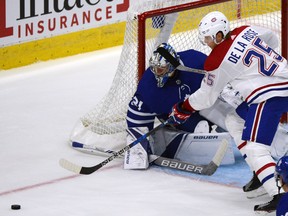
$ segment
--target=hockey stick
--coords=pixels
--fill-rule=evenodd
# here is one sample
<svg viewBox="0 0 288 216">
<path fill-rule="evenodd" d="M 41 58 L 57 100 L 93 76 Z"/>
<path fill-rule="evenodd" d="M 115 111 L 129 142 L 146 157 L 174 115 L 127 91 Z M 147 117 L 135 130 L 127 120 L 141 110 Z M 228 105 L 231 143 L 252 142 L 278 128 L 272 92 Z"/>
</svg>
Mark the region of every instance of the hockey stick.
<svg viewBox="0 0 288 216">
<path fill-rule="evenodd" d="M 211 162 L 207 165 L 196 165 L 180 161 L 174 159 L 166 158 L 159 156 L 154 155 L 150 155 L 150 157 L 152 156 L 154 160 L 153 163 L 160 166 L 167 167 L 178 170 L 185 171 L 202 175 L 207 175 L 209 176 L 215 173 L 215 172 L 221 163 L 227 150 L 228 146 L 228 141 L 225 139 L 223 139 L 221 144 L 215 154 Z"/>
<path fill-rule="evenodd" d="M 225 139 L 223 139 L 221 144 L 215 154 L 211 162 L 207 165 L 197 165 L 185 162 L 180 161 L 173 159 L 155 155 L 149 155 L 149 162 L 155 164 L 159 166 L 166 167 L 178 170 L 183 171 L 194 173 L 202 175 L 212 175 L 216 171 L 224 157 L 225 154 L 228 147 L 228 141 Z M 83 144 L 75 142 L 73 142 L 72 145 L 74 148 L 85 149 L 90 151 L 94 153 L 100 154 L 107 153 L 112 154 L 117 152 L 110 150 L 108 150 L 100 149 L 96 147 Z"/>
<path fill-rule="evenodd" d="M 157 50 L 158 54 L 159 53 L 169 62 L 177 69 L 184 71 L 192 72 L 202 74 L 206 74 L 206 72 L 207 71 L 198 69 L 187 67 L 183 65 L 176 59 L 163 47 L 158 47 Z"/>
<path fill-rule="evenodd" d="M 118 151 L 113 153 L 113 155 L 112 155 L 102 162 L 94 166 L 90 167 L 86 167 L 77 165 L 65 159 L 60 159 L 59 164 L 64 168 L 75 173 L 79 174 L 83 174 L 88 175 L 96 171 L 104 166 L 122 154 L 137 144 L 145 139 L 149 136 L 154 133 L 161 128 L 162 128 L 166 125 L 169 124 L 169 118 L 168 120 L 163 123 L 162 123 L 147 133 L 143 135 L 133 142 Z"/>
<path fill-rule="evenodd" d="M 116 153 L 116 151 L 105 148 L 99 147 L 88 145 L 73 141 L 71 144 L 71 146 L 75 149 L 80 150 L 84 150 L 86 151 L 94 154 L 104 156 L 102 155 L 110 156 L 114 153 Z"/>
</svg>

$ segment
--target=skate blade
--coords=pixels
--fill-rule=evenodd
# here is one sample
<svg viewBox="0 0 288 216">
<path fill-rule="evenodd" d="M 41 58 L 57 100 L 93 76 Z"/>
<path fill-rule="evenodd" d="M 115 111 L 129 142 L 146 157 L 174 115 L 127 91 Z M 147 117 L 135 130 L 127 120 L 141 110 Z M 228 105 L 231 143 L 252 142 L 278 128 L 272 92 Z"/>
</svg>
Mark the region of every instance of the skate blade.
<svg viewBox="0 0 288 216">
<path fill-rule="evenodd" d="M 263 186 L 262 186 L 257 189 L 252 191 L 246 192 L 245 193 L 247 198 L 250 199 L 256 198 L 267 194 L 267 193 Z"/>
<path fill-rule="evenodd" d="M 271 215 L 275 216 L 275 211 L 270 212 L 264 211 L 254 211 L 254 214 L 258 216 L 273 216 Z"/>
</svg>

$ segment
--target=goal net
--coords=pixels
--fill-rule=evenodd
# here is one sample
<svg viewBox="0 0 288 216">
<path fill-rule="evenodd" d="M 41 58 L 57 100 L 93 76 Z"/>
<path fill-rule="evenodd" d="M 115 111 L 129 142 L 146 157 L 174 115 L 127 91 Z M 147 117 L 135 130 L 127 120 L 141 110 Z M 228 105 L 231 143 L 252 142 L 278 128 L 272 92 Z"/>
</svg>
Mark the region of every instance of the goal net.
<svg viewBox="0 0 288 216">
<path fill-rule="evenodd" d="M 209 55 L 210 49 L 199 43 L 197 28 L 200 21 L 207 13 L 217 10 L 223 12 L 231 22 L 231 29 L 243 25 L 259 25 L 273 30 L 279 36 L 280 46 L 276 51 L 287 57 L 287 28 L 283 31 L 284 26 L 287 21 L 287 10 L 284 14 L 281 8 L 281 0 L 203 0 L 199 1 L 187 0 L 154 0 L 142 1 L 140 0 L 129 8 L 127 15 L 127 20 L 124 43 L 118 67 L 111 88 L 104 98 L 90 111 L 79 120 L 73 130 L 70 139 L 73 142 L 79 142 L 86 145 L 90 145 L 105 149 L 120 150 L 126 143 L 125 133 L 126 125 L 126 115 L 128 104 L 136 90 L 137 84 L 143 73 L 148 66 L 148 61 L 155 47 L 163 42 L 169 42 L 178 52 L 188 49 L 196 49 Z M 287 9 L 287 5 L 286 0 L 282 0 L 282 5 Z M 280 19 L 286 19 L 285 23 Z M 282 40 L 284 34 L 285 40 Z"/>
</svg>

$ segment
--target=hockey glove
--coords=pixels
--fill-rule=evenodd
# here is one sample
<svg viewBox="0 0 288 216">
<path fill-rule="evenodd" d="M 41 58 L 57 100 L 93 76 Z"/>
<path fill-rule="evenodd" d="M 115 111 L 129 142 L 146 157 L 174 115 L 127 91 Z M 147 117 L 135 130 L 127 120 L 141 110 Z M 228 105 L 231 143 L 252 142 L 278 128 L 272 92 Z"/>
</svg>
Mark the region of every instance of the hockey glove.
<svg viewBox="0 0 288 216">
<path fill-rule="evenodd" d="M 169 116 L 169 120 L 168 120 L 170 124 L 176 125 L 183 124 L 195 111 L 190 105 L 188 101 L 188 100 L 183 101 L 185 102 L 180 102 L 176 104 L 173 106 L 171 114 Z"/>
</svg>

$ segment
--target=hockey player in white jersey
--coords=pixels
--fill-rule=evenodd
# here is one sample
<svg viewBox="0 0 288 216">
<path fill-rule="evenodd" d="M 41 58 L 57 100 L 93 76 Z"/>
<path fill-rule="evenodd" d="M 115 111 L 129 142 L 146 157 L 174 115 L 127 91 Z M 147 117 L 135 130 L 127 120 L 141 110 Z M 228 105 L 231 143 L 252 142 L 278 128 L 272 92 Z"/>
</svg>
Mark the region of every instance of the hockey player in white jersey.
<svg viewBox="0 0 288 216">
<path fill-rule="evenodd" d="M 226 84 L 230 82 L 233 87 L 241 93 L 248 105 L 247 114 L 245 118 L 245 124 L 242 134 L 242 140 L 247 142 L 246 149 L 247 160 L 268 193 L 273 199 L 269 202 L 263 205 L 257 205 L 253 208 L 255 212 L 268 212 L 275 211 L 280 196 L 275 185 L 274 178 L 275 162 L 271 155 L 270 147 L 279 123 L 282 114 L 288 111 L 288 73 L 287 60 L 274 51 L 278 44 L 276 35 L 270 30 L 252 26 L 243 26 L 230 31 L 229 20 L 220 12 L 216 11 L 208 14 L 202 19 L 199 25 L 199 38 L 202 43 L 209 46 L 212 50 L 204 65 L 204 69 L 208 72 L 199 89 L 183 102 L 177 103 L 173 107 L 170 117 L 174 119 L 174 124 L 181 124 L 195 112 L 209 107 L 213 105 Z"/>
<path fill-rule="evenodd" d="M 221 93 L 221 97 L 227 102 L 237 109 L 227 114 L 225 121 L 226 127 L 229 132 L 232 136 L 238 149 L 248 164 L 250 163 L 247 157 L 246 152 L 247 141 L 242 141 L 242 132 L 243 130 L 248 109 L 247 104 L 241 97 L 238 100 L 237 104 L 241 104 L 239 106 L 235 105 L 235 96 L 231 95 L 226 89 L 228 84 Z M 280 123 L 277 130 L 270 148 L 271 154 L 274 159 L 277 160 L 281 157 L 288 154 L 288 131 L 284 125 Z M 255 173 L 252 169 L 253 173 L 252 178 L 247 184 L 243 186 L 243 190 L 245 194 L 249 199 L 261 196 L 267 194 L 267 191 L 264 189 L 262 184 Z M 230 101 L 232 98 L 232 104 Z"/>
</svg>

